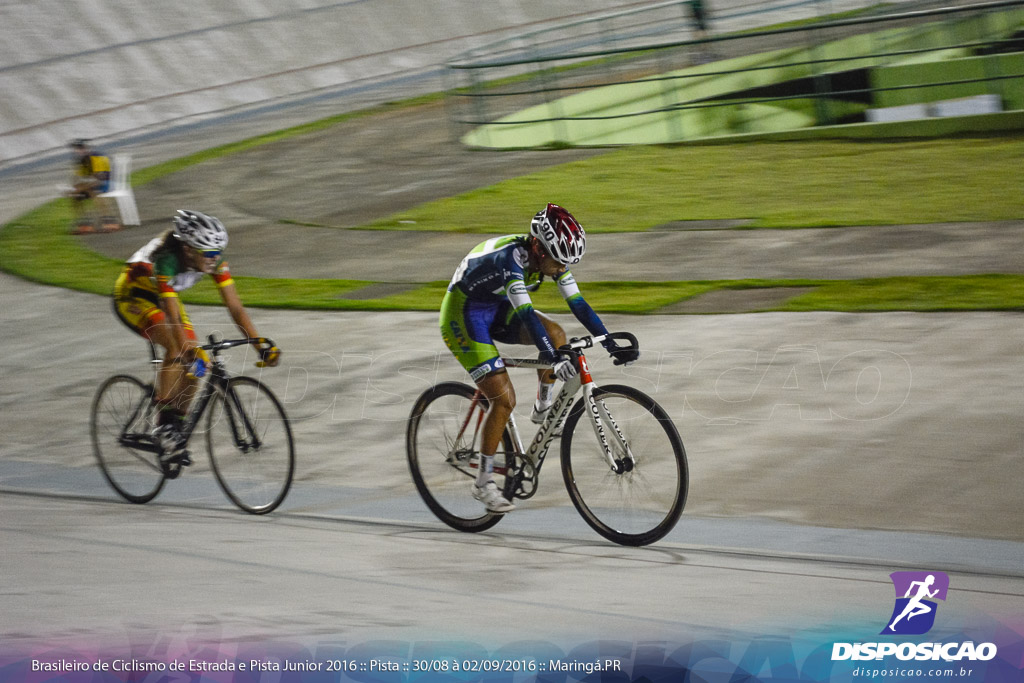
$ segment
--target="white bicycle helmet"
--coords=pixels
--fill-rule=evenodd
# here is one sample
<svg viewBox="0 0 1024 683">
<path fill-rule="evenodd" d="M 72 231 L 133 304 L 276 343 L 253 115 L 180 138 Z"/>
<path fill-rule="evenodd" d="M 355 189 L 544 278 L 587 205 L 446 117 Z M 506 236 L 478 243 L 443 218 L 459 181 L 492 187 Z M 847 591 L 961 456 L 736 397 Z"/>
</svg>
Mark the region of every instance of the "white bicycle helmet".
<svg viewBox="0 0 1024 683">
<path fill-rule="evenodd" d="M 567 266 L 578 263 L 584 254 L 586 247 L 585 231 L 576 219 L 563 207 L 549 203 L 546 208 L 536 214 L 531 223 L 531 234 L 541 242 L 550 256 L 560 263 Z"/>
<path fill-rule="evenodd" d="M 222 251 L 228 243 L 228 236 L 224 225 L 216 218 L 200 212 L 179 209 L 173 219 L 174 223 L 174 236 L 192 248 L 203 251 L 208 250 Z"/>
</svg>

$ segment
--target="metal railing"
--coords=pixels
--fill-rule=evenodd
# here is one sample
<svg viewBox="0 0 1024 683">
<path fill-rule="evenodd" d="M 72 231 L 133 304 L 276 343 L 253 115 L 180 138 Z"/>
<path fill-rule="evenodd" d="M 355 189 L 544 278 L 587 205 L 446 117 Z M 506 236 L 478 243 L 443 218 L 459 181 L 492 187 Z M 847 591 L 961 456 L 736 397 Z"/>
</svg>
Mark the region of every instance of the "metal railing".
<svg viewBox="0 0 1024 683">
<path fill-rule="evenodd" d="M 686 2 L 670 2 L 532 33 L 466 53 L 448 63 L 448 109 L 456 138 L 474 129 L 547 123 L 553 126 L 552 139 L 572 140 L 570 126 L 581 122 L 660 116 L 666 119 L 668 141 L 689 138 L 680 121 L 669 120 L 682 111 L 810 101 L 817 126 L 864 120 L 864 109 L 912 90 L 926 99 L 929 92 L 975 84 L 982 90 L 1004 96 L 1007 87 L 1021 88 L 1023 69 L 1005 70 L 997 58 L 984 63 L 980 76 L 963 77 L 950 70 L 921 82 L 884 85 L 870 83 L 870 70 L 943 54 L 962 57 L 1024 51 L 1024 0 L 1002 0 L 956 6 L 926 7 L 924 3 L 845 8 L 846 15 L 818 16 L 840 4 L 821 0 L 796 1 L 740 7 L 712 18 L 715 35 L 695 38 Z M 613 86 L 646 86 L 659 89 L 655 95 L 620 102 L 611 111 L 575 109 L 569 95 Z M 711 79 L 751 80 L 752 86 L 694 97 L 686 83 Z M 758 21 L 798 9 L 813 9 L 812 15 L 779 25 L 745 27 L 743 22 Z M 861 107 L 836 106 L 836 102 L 857 102 Z M 778 78 L 757 76 L 776 70 Z M 759 63 L 753 55 L 773 55 Z M 667 40 L 682 33 L 686 39 Z"/>
</svg>

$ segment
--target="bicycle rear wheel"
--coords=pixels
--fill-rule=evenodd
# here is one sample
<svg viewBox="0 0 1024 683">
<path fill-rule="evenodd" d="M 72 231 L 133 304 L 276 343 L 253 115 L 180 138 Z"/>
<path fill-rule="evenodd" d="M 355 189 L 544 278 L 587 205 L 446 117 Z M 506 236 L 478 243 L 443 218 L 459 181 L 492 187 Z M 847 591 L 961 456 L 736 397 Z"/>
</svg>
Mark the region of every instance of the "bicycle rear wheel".
<svg viewBox="0 0 1024 683">
<path fill-rule="evenodd" d="M 623 463 L 621 473 L 611 470 L 590 419 L 580 420 L 588 406 L 585 396 L 576 403 L 567 418 L 562 437 L 561 457 L 563 477 L 571 499 L 584 520 L 602 536 L 620 545 L 638 546 L 652 543 L 664 537 L 676 524 L 685 504 L 688 485 L 688 471 L 684 447 L 675 426 L 665 412 L 653 399 L 632 387 L 609 385 L 594 390 L 594 400 L 603 403 L 611 421 L 601 416 L 601 424 L 615 458 Z M 621 434 L 633 457 L 628 457 L 616 434 Z"/>
<path fill-rule="evenodd" d="M 487 512 L 481 503 L 472 497 L 471 488 L 479 470 L 479 452 L 476 448 L 477 428 L 487 409 L 486 398 L 473 403 L 474 389 L 462 383 L 446 382 L 430 388 L 419 397 L 410 417 L 407 430 L 407 457 L 416 488 L 429 508 L 442 522 L 459 531 L 480 532 L 489 529 L 499 522 L 505 514 Z M 510 434 L 506 428 L 502 440 L 504 450 L 497 453 L 494 459 L 494 481 L 510 501 L 512 478 L 504 476 L 513 460 L 514 445 Z"/>
<path fill-rule="evenodd" d="M 128 375 L 116 375 L 106 380 L 97 391 L 91 410 L 91 435 L 94 453 L 106 480 L 121 497 L 132 503 L 144 504 L 156 497 L 161 490 L 166 479 L 158 459 L 159 445 L 150 433 L 154 425 L 155 412 L 152 408 L 153 388 Z"/>
<path fill-rule="evenodd" d="M 218 388 L 209 406 L 206 439 L 212 467 L 217 480 L 228 498 L 241 509 L 252 514 L 266 514 L 278 507 L 289 491 L 294 473 L 294 447 L 289 422 L 284 410 L 272 392 L 260 382 L 250 377 L 236 377 L 229 380 L 226 386 Z"/>
</svg>

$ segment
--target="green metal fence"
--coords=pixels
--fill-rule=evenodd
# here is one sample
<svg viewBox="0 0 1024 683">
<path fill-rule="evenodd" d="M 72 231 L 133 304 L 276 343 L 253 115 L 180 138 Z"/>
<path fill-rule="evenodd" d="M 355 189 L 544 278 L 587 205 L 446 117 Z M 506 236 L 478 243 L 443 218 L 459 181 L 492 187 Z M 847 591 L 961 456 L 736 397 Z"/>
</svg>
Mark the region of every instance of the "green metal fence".
<svg viewBox="0 0 1024 683">
<path fill-rule="evenodd" d="M 728 22 L 712 18 L 713 34 L 696 38 L 683 2 L 673 2 L 531 34 L 469 53 L 449 63 L 448 105 L 454 135 L 471 146 L 504 148 L 573 145 L 603 145 L 672 142 L 740 133 L 764 132 L 909 117 L 928 117 L 949 111 L 1024 110 L 1024 0 L 1003 0 L 959 6 L 931 8 L 904 4 L 873 6 L 771 26 L 718 32 Z M 812 6 L 819 15 L 825 8 L 819 1 Z M 770 7 L 791 9 L 806 2 Z M 763 5 L 759 17 L 772 16 Z M 684 32 L 686 40 L 667 40 Z"/>
</svg>

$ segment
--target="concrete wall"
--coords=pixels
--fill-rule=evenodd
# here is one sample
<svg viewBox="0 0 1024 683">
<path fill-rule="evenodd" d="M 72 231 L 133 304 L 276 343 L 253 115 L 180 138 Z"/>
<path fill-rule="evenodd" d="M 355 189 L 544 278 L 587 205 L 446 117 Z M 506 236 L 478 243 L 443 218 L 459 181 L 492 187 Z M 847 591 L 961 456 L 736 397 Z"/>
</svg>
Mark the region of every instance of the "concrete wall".
<svg viewBox="0 0 1024 683">
<path fill-rule="evenodd" d="M 466 49 L 553 23 L 649 4 L 655 0 L 439 0 L 74 0 L 7 0 L 0 4 L 0 167 L 59 150 L 72 137 L 103 138 L 232 111 L 376 79 L 433 72 L 448 58 Z M 423 91 L 437 88 L 437 79 Z"/>
</svg>

